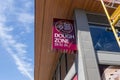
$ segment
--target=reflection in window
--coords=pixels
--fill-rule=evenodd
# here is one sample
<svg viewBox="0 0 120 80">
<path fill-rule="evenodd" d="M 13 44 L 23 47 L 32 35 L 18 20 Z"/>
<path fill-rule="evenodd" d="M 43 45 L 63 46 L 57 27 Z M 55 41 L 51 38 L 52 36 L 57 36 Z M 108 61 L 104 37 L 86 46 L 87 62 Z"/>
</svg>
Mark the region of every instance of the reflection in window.
<svg viewBox="0 0 120 80">
<path fill-rule="evenodd" d="M 111 31 L 107 31 L 105 27 L 93 25 L 90 25 L 90 30 L 93 42 L 93 43 L 95 50 L 111 51 L 120 52 L 120 50 L 114 36 L 112 32 Z"/>
</svg>

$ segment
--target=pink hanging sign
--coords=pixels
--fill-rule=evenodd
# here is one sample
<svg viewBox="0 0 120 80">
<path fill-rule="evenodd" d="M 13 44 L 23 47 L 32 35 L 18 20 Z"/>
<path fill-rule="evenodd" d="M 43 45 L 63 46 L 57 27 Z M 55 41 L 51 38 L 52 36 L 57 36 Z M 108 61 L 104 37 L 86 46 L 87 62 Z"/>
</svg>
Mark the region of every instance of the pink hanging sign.
<svg viewBox="0 0 120 80">
<path fill-rule="evenodd" d="M 57 18 L 53 19 L 53 23 L 52 34 L 52 48 L 55 49 L 60 50 L 58 49 L 63 50 L 72 50 L 72 51 L 76 50 L 76 38 L 75 34 L 74 21 L 73 20 L 59 19 L 55 19 Z"/>
</svg>

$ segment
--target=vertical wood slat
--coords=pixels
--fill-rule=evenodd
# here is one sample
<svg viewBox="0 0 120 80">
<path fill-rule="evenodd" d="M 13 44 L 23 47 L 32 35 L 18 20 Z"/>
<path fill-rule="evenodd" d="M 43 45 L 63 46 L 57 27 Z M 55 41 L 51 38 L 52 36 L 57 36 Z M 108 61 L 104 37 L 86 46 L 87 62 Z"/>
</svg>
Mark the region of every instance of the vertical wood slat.
<svg viewBox="0 0 120 80">
<path fill-rule="evenodd" d="M 43 18 L 44 12 L 44 4 L 45 0 L 35 0 L 35 9 L 36 7 L 35 14 L 35 60 L 34 58 L 35 62 L 35 67 L 34 72 L 35 70 L 34 74 L 35 72 L 34 77 L 35 80 L 39 80 L 40 71 L 39 73 L 40 65 L 40 60 L 41 56 L 40 52 L 41 54 L 41 49 L 42 45 L 41 47 L 42 39 L 42 34 L 43 26 L 43 22 L 44 16 Z"/>
</svg>

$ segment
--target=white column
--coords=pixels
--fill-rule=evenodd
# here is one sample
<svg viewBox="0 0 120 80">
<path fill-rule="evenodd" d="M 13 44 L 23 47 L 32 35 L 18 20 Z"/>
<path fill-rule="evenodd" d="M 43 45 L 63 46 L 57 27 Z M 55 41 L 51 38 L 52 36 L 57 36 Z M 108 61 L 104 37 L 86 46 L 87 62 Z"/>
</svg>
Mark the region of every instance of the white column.
<svg viewBox="0 0 120 80">
<path fill-rule="evenodd" d="M 75 10 L 75 13 L 74 17 L 75 15 L 75 19 L 77 30 L 76 29 L 77 33 L 77 39 L 78 55 L 78 80 L 101 80 L 100 77 L 100 75 L 98 67 L 98 63 L 96 58 L 97 58 L 94 50 L 91 37 L 88 23 L 87 19 L 86 14 L 84 11 L 80 10 L 76 9 L 78 10 Z"/>
</svg>

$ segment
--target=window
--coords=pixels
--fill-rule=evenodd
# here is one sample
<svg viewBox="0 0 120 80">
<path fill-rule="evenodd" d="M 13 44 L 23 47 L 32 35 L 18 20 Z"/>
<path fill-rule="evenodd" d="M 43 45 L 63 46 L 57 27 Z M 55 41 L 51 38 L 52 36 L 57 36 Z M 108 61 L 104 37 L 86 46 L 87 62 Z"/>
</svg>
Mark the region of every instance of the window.
<svg viewBox="0 0 120 80">
<path fill-rule="evenodd" d="M 112 32 L 113 31 L 108 31 L 107 32 L 106 27 L 93 25 L 90 25 L 90 30 L 92 38 L 93 43 L 95 50 L 99 50 L 108 51 L 120 52 L 120 49 L 118 45 Z"/>
</svg>

